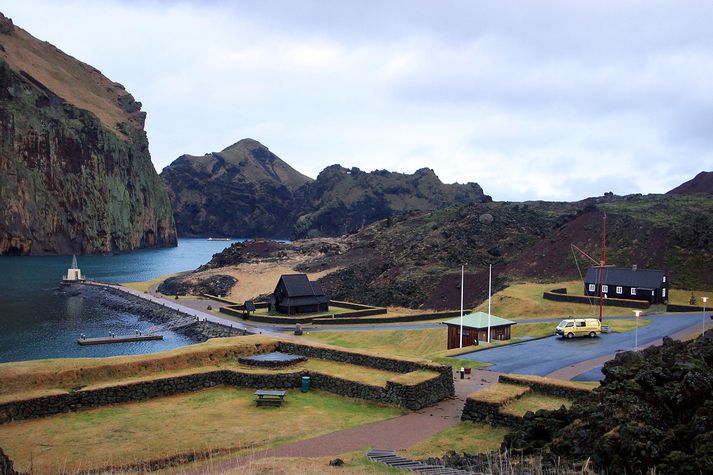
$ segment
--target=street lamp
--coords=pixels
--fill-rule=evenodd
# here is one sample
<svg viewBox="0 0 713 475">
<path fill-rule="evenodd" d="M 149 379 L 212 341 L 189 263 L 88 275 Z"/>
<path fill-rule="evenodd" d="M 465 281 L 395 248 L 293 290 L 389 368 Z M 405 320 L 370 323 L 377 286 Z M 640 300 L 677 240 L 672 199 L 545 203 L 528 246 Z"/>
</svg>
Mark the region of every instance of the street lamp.
<svg viewBox="0 0 713 475">
<path fill-rule="evenodd" d="M 708 297 L 704 297 L 706 296 L 702 297 L 703 305 L 702 327 L 702 336 L 705 332 L 705 317 L 706 303 L 708 299 Z"/>
<path fill-rule="evenodd" d="M 641 312 L 641 310 L 634 310 L 636 323 L 635 332 L 635 351 L 638 351 L 638 323 Z"/>
</svg>

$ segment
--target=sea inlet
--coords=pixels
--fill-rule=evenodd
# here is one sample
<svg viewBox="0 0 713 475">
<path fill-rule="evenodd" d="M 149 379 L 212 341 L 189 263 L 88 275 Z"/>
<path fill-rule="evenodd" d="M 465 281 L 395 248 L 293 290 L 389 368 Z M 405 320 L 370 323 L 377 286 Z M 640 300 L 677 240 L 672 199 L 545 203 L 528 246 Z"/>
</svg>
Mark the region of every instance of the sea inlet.
<svg viewBox="0 0 713 475">
<path fill-rule="evenodd" d="M 71 256 L 26 256 L 22 257 L 0 257 L 0 362 L 67 357 L 91 357 L 149 353 L 167 350 L 193 343 L 188 338 L 137 316 L 102 304 L 101 299 L 87 298 L 80 293 L 58 291 L 61 278 L 71 263 Z M 240 239 L 228 241 L 210 241 L 206 239 L 179 239 L 177 248 L 142 250 L 131 253 L 103 256 L 78 256 L 78 264 L 84 275 L 91 279 L 117 283 L 149 280 L 160 276 L 194 269 L 210 260 L 211 256 Z M 124 343 L 117 345 L 81 346 L 75 342 L 81 333 L 89 337 L 113 334 L 130 334 L 136 331 L 148 332 L 155 326 L 164 336 L 164 340 Z"/>
</svg>

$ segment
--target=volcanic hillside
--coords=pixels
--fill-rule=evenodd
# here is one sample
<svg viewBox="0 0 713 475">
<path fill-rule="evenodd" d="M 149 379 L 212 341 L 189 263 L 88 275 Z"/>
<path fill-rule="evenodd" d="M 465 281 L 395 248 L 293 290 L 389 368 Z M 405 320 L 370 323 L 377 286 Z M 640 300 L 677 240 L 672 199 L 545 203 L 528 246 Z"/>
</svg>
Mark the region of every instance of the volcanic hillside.
<svg viewBox="0 0 713 475">
<path fill-rule="evenodd" d="M 658 268 L 668 271 L 672 286 L 680 288 L 713 288 L 713 278 L 707 270 L 713 265 L 713 196 L 632 195 L 624 197 L 609 196 L 572 203 L 529 202 L 525 203 L 480 203 L 431 212 L 413 212 L 374 223 L 351 235 L 339 239 L 339 250 L 328 249 L 298 266 L 298 271 L 313 272 L 340 267 L 320 280 L 333 298 L 382 305 L 395 305 L 414 308 L 450 308 L 459 300 L 460 265 L 466 265 L 466 307 L 475 306 L 487 297 L 488 265 L 493 264 L 494 285 L 496 289 L 518 281 L 554 282 L 580 278 L 571 247 L 572 243 L 594 257 L 600 255 L 603 217 L 607 216 L 607 262 L 621 266 L 638 265 L 643 268 Z M 217 267 L 250 261 L 255 243 L 238 244 L 215 256 L 208 267 Z M 274 252 L 276 258 L 291 246 L 305 246 L 300 242 L 284 244 Z M 580 258 L 583 272 L 589 264 Z M 272 254 L 269 250 L 261 254 L 261 259 Z"/>
</svg>

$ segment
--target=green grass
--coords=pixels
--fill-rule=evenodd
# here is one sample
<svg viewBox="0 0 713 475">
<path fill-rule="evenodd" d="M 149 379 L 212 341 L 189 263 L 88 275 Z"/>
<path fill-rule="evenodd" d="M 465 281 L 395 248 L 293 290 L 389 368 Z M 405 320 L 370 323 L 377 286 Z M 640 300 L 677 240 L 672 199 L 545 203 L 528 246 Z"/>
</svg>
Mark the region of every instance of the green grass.
<svg viewBox="0 0 713 475">
<path fill-rule="evenodd" d="M 233 455 L 247 454 L 279 445 L 367 423 L 399 416 L 402 412 L 399 408 L 378 405 L 315 391 L 304 393 L 289 390 L 284 406 L 277 408 L 255 407 L 253 390 L 219 387 L 194 393 L 94 409 L 33 420 L 14 422 L 3 425 L 0 434 L 0 445 L 15 463 L 16 470 L 27 471 L 32 464 L 33 473 L 71 472 L 115 464 L 122 464 L 209 449 L 230 449 Z"/>
<path fill-rule="evenodd" d="M 539 318 L 553 318 L 560 317 L 565 318 L 569 316 L 586 317 L 598 316 L 599 309 L 597 299 L 592 299 L 597 305 L 579 304 L 546 300 L 542 297 L 543 292 L 562 287 L 567 288 L 568 294 L 577 295 L 583 295 L 583 284 L 579 281 L 568 281 L 556 283 L 543 284 L 533 283 L 526 283 L 514 284 L 492 296 L 492 314 L 512 320 L 523 320 Z M 625 314 L 630 310 L 618 307 L 612 307 L 604 305 L 603 312 L 605 316 L 620 315 Z M 487 312 L 487 301 L 474 310 Z"/>
<path fill-rule="evenodd" d="M 467 422 L 461 422 L 405 450 L 399 451 L 400 455 L 415 459 L 431 457 L 441 457 L 446 451 L 453 450 L 460 453 L 464 452 L 471 453 L 483 453 L 498 450 L 509 429 L 501 427 L 492 427 L 486 424 Z"/>
<path fill-rule="evenodd" d="M 706 307 L 713 309 L 713 292 L 696 290 L 695 291 L 678 289 L 671 289 L 669 296 L 669 303 L 680 305 L 690 305 L 691 294 L 695 295 L 696 301 L 695 306 L 703 306 L 702 297 L 707 297 L 708 299 Z"/>
<path fill-rule="evenodd" d="M 522 396 L 532 390 L 529 387 L 515 384 L 497 383 L 471 394 L 467 397 L 476 401 L 491 404 L 499 404 L 503 405 Z"/>
<path fill-rule="evenodd" d="M 530 392 L 503 407 L 500 412 L 521 417 L 528 411 L 536 412 L 541 409 L 550 410 L 554 410 L 558 409 L 562 406 L 569 408 L 572 402 L 571 400 L 564 398 L 556 397 L 534 392 Z"/>
</svg>

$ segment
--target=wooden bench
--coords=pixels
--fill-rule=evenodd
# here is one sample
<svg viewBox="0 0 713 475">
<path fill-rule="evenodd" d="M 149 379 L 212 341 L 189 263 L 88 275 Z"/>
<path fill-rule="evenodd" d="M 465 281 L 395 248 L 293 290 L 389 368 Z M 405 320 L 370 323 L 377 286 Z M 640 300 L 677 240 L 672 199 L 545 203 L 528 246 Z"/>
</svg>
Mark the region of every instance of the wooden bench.
<svg viewBox="0 0 713 475">
<path fill-rule="evenodd" d="M 272 390 L 258 390 L 253 393 L 257 396 L 256 401 L 257 406 L 275 406 L 280 407 L 284 401 L 284 397 L 285 397 L 287 393 L 286 391 Z"/>
</svg>

